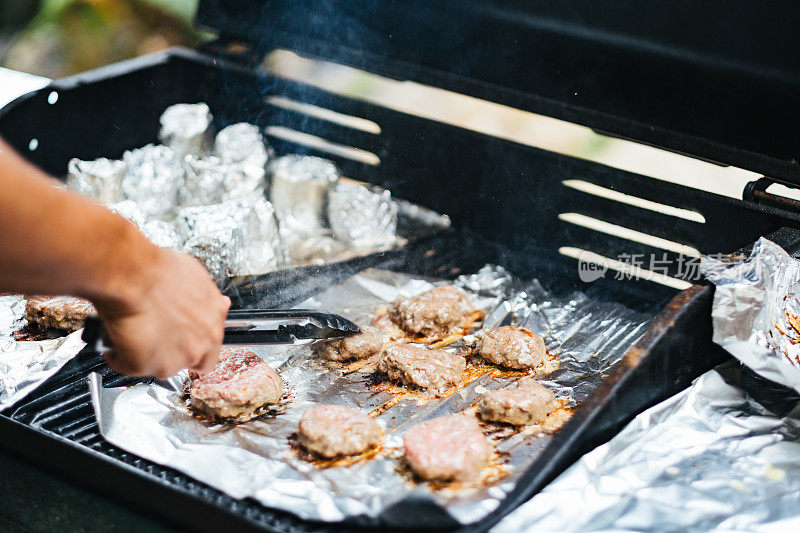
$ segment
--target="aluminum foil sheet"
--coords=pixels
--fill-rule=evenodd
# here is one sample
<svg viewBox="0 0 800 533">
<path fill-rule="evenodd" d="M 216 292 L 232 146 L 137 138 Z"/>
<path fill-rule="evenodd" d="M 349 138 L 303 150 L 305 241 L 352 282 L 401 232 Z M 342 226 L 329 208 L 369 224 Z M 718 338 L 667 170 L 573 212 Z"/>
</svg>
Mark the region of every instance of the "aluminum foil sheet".
<svg viewBox="0 0 800 533">
<path fill-rule="evenodd" d="M 184 208 L 180 210 L 177 222 L 178 230 L 185 242 L 184 250 L 202 261 L 217 280 L 232 276 L 263 274 L 288 265 L 288 252 L 279 230 L 275 212 L 271 204 L 263 196 L 241 200 L 233 200 L 213 205 Z"/>
<path fill-rule="evenodd" d="M 179 202 L 181 206 L 200 206 L 220 203 L 231 199 L 246 198 L 252 196 L 263 196 L 266 186 L 266 174 L 264 168 L 237 162 L 227 162 L 216 156 L 211 156 L 200 158 L 188 154 L 184 160 L 186 171 L 186 178 L 185 185 L 179 193 Z"/>
<path fill-rule="evenodd" d="M 161 125 L 159 138 L 163 144 L 169 147 L 181 157 L 190 154 L 201 156 L 210 151 L 213 134 L 211 123 L 213 118 L 207 104 L 203 103 L 191 104 L 182 103 L 170 106 L 164 111 L 159 120 Z"/>
<path fill-rule="evenodd" d="M 339 178 L 338 170 L 333 162 L 319 157 L 298 155 L 281 156 L 270 164 L 271 180 L 270 198 L 275 208 L 284 231 L 301 234 L 312 234 L 326 226 L 324 219 L 328 191 L 335 185 Z"/>
<path fill-rule="evenodd" d="M 713 340 L 754 371 L 766 378 L 800 391 L 800 262 L 794 259 L 778 245 L 762 237 L 757 241 L 749 258 L 738 263 L 728 263 L 712 258 L 703 258 L 701 268 L 704 274 L 716 287 L 712 311 Z"/>
<path fill-rule="evenodd" d="M 330 226 L 336 239 L 358 247 L 381 247 L 390 246 L 396 241 L 397 219 L 398 207 L 392 200 L 391 194 L 388 190 L 363 186 L 356 183 L 341 181 L 329 191 L 327 212 Z"/>
<path fill-rule="evenodd" d="M 494 509 L 553 437 L 534 428 L 492 436 L 503 461 L 486 469 L 498 474 L 475 486 L 419 484 L 401 470 L 401 435 L 413 424 L 437 416 L 470 410 L 484 391 L 509 384 L 514 378 L 487 370 L 464 387 L 443 398 L 398 398 L 376 385 L 369 367 L 352 368 L 315 359 L 308 347 L 275 348 L 255 347 L 255 351 L 281 373 L 291 399 L 281 414 L 235 426 L 216 425 L 195 419 L 181 403 L 179 391 L 184 377 L 173 378 L 171 387 L 145 383 L 131 388 L 103 388 L 96 374 L 89 383 L 101 432 L 108 441 L 139 456 L 179 470 L 236 498 L 250 497 L 270 507 L 286 510 L 307 519 L 334 521 L 362 515 L 376 517 L 388 508 L 409 500 L 433 502 L 461 523 L 476 522 Z M 559 368 L 542 379 L 567 404 L 584 400 L 645 329 L 649 318 L 614 304 L 596 302 L 579 293 L 555 299 L 536 283 L 520 284 L 501 268 L 487 266 L 475 275 L 459 278 L 455 283 L 466 289 L 474 305 L 487 311 L 486 327 L 514 321 L 544 335 L 549 348 L 561 361 Z M 290 436 L 296 431 L 299 418 L 309 406 L 320 403 L 338 403 L 373 413 L 388 434 L 384 449 L 376 458 L 347 466 L 322 467 L 308 462 L 290 445 Z M 304 308 L 317 308 L 339 313 L 363 325 L 373 322 L 377 310 L 397 298 L 412 296 L 431 288 L 431 281 L 383 270 L 367 270 L 298 305 Z M 585 335 L 586 331 L 603 331 L 603 335 Z M 412 523 L 415 515 L 402 513 Z"/>
<path fill-rule="evenodd" d="M 258 126 L 243 122 L 230 125 L 221 130 L 217 135 L 214 144 L 214 155 L 229 163 L 243 163 L 258 169 L 265 170 L 269 159 L 267 146 Z"/>
<path fill-rule="evenodd" d="M 41 341 L 14 341 L 13 333 L 25 324 L 24 316 L 25 300 L 20 296 L 0 296 L 0 410 L 10 407 L 25 397 L 48 378 L 54 374 L 86 345 L 80 338 L 82 330 L 61 338 Z"/>
<path fill-rule="evenodd" d="M 68 163 L 67 185 L 74 190 L 82 194 L 90 197 L 103 204 L 114 203 L 122 200 L 122 182 L 125 172 L 125 163 L 120 160 L 113 160 L 102 158 L 91 161 L 84 161 L 73 157 Z"/>
<path fill-rule="evenodd" d="M 173 214 L 178 202 L 178 192 L 184 185 L 185 172 L 180 157 L 172 150 L 166 146 L 149 144 L 141 148 L 125 152 L 123 157 L 126 167 L 126 173 L 122 183 L 122 190 L 124 199 L 135 201 L 148 216 L 169 216 Z"/>
<path fill-rule="evenodd" d="M 493 533 L 512 533 L 534 531 L 586 532 L 593 531 L 638 531 L 661 532 L 698 531 L 740 532 L 797 531 L 800 527 L 800 508 L 797 504 L 800 491 L 800 412 L 796 409 L 785 418 L 773 416 L 743 390 L 740 380 L 741 372 L 736 363 L 728 363 L 699 377 L 690 388 L 642 413 L 610 441 L 587 454 L 538 494 L 504 519 L 493 529 Z"/>
</svg>

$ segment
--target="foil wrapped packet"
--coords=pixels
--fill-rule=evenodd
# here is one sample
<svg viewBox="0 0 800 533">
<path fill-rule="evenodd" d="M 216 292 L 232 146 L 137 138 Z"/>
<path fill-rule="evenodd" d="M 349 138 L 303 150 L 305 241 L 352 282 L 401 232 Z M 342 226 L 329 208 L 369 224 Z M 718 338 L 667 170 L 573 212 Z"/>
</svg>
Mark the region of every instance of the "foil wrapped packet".
<svg viewBox="0 0 800 533">
<path fill-rule="evenodd" d="M 159 134 L 159 138 L 163 144 L 169 147 L 180 157 L 191 154 L 200 156 L 206 154 L 211 149 L 212 129 L 212 117 L 208 105 L 204 103 L 190 104 L 183 103 L 170 106 L 164 111 L 159 120 L 161 127 Z"/>
<path fill-rule="evenodd" d="M 755 244 L 749 258 L 741 262 L 729 263 L 705 256 L 701 263 L 701 271 L 716 287 L 712 310 L 713 340 L 750 368 L 765 378 L 800 391 L 800 262 L 794 259 L 778 245 L 762 237 Z"/>
<path fill-rule="evenodd" d="M 74 190 L 103 204 L 117 202 L 122 200 L 122 182 L 125 172 L 125 165 L 123 161 L 104 158 L 88 161 L 73 158 L 68 162 L 67 185 Z"/>
<path fill-rule="evenodd" d="M 215 278 L 219 280 L 225 277 L 262 274 L 288 265 L 288 253 L 280 232 L 273 207 L 264 197 L 238 200 L 230 200 L 219 204 L 184 208 L 179 211 L 177 224 L 179 233 L 183 236 L 185 244 L 184 249 L 203 262 Z"/>
<path fill-rule="evenodd" d="M 327 213 L 330 226 L 335 238 L 354 246 L 366 248 L 384 248 L 392 246 L 396 240 L 398 206 L 392 201 L 391 194 L 388 190 L 362 185 L 352 182 L 340 181 L 328 193 Z"/>
<path fill-rule="evenodd" d="M 183 239 L 178 232 L 174 223 L 169 221 L 148 218 L 136 202 L 129 200 L 123 200 L 123 201 L 105 206 L 133 224 L 152 242 L 157 246 L 169 248 L 177 250 L 181 250 L 183 246 Z"/>
<path fill-rule="evenodd" d="M 229 162 L 215 156 L 200 158 L 188 154 L 184 160 L 186 171 L 185 185 L 181 190 L 179 196 L 179 202 L 181 206 L 200 206 L 220 203 L 231 199 L 244 198 L 252 196 L 263 196 L 266 186 L 266 173 L 263 167 L 259 167 L 240 162 Z"/>
<path fill-rule="evenodd" d="M 459 389 L 440 397 L 396 396 L 373 379 L 374 368 L 329 363 L 314 356 L 311 347 L 256 347 L 252 349 L 282 375 L 289 398 L 278 414 L 235 426 L 216 424 L 194 418 L 180 398 L 185 373 L 169 380 L 169 385 L 143 384 L 128 388 L 104 388 L 97 374 L 88 383 L 100 430 L 106 440 L 134 454 L 181 471 L 236 498 L 252 498 L 269 507 L 281 509 L 311 520 L 336 521 L 349 518 L 382 516 L 387 521 L 402 514 L 404 526 L 429 527 L 434 508 L 440 511 L 439 520 L 455 520 L 463 524 L 476 522 L 494 510 L 553 438 L 552 432 L 530 427 L 520 431 L 489 431 L 499 462 L 486 467 L 486 479 L 474 485 L 442 485 L 416 481 L 402 470 L 402 435 L 410 426 L 437 416 L 466 412 L 470 413 L 484 392 L 509 385 L 517 378 L 480 368 Z M 554 298 L 536 282 L 519 282 L 500 267 L 486 266 L 480 272 L 451 281 L 436 281 L 384 270 L 367 270 L 299 304 L 299 308 L 322 309 L 344 315 L 362 326 L 373 323 L 377 312 L 395 299 L 411 297 L 440 284 L 454 284 L 464 289 L 474 306 L 487 312 L 484 328 L 512 322 L 544 335 L 548 349 L 559 361 L 558 367 L 540 377 L 568 408 L 586 399 L 647 328 L 649 317 L 612 303 L 597 302 L 579 293 Z M 382 452 L 368 460 L 322 465 L 311 462 L 292 445 L 291 437 L 307 407 L 327 403 L 345 405 L 373 415 L 387 434 Z M 428 511 L 415 520 L 413 512 L 423 504 Z M 457 343 L 445 349 L 456 350 L 465 348 Z M 586 335 L 586 331 L 602 331 L 604 335 Z"/>
<path fill-rule="evenodd" d="M 177 229 L 174 223 L 162 220 L 148 220 L 139 228 L 142 232 L 151 242 L 157 246 L 182 251 L 184 243 L 182 238 Z"/>
<path fill-rule="evenodd" d="M 239 163 L 251 168 L 265 171 L 269 158 L 267 146 L 258 126 L 242 122 L 225 127 L 217 134 L 214 144 L 214 155 L 229 163 Z"/>
<path fill-rule="evenodd" d="M 304 235 L 313 234 L 326 226 L 325 221 L 327 196 L 329 191 L 339 180 L 339 174 L 334 162 L 319 157 L 298 155 L 281 156 L 270 164 L 271 181 L 270 198 L 276 210 L 284 232 Z"/>
<path fill-rule="evenodd" d="M 144 213 L 148 216 L 166 217 L 174 214 L 175 207 L 178 203 L 178 193 L 184 185 L 185 173 L 181 160 L 173 150 L 166 146 L 149 144 L 141 148 L 125 152 L 123 157 L 126 167 L 126 173 L 122 183 L 123 198 L 137 203 Z"/>
</svg>

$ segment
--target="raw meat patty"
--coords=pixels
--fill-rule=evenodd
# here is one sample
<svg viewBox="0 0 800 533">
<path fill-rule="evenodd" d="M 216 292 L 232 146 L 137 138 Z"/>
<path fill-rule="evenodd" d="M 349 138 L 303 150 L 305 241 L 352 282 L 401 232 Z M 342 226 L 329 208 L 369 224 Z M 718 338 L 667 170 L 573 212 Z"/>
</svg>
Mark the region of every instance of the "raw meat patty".
<svg viewBox="0 0 800 533">
<path fill-rule="evenodd" d="M 519 426 L 538 423 L 542 422 L 555 407 L 555 395 L 550 391 L 530 376 L 519 381 L 516 387 L 500 389 L 486 392 L 479 403 L 479 410 L 481 417 L 485 420 L 506 423 Z"/>
<path fill-rule="evenodd" d="M 388 375 L 391 380 L 398 381 L 406 385 L 411 385 L 427 389 L 442 389 L 460 382 L 466 365 L 465 358 L 442 350 L 436 350 L 404 345 L 394 345 L 386 348 L 377 368 Z"/>
<path fill-rule="evenodd" d="M 383 347 L 382 337 L 380 333 L 376 328 L 368 327 L 362 329 L 361 333 L 338 339 L 333 340 L 315 345 L 314 350 L 317 355 L 324 357 L 330 360 L 339 361 L 351 359 L 362 359 L 371 357 L 380 353 Z"/>
<path fill-rule="evenodd" d="M 190 395 L 192 408 L 209 416 L 224 418 L 234 418 L 250 415 L 262 406 L 276 403 L 281 399 L 283 384 L 279 375 L 253 352 L 243 348 L 222 348 L 218 363 L 212 371 L 206 373 L 190 372 Z"/>
<path fill-rule="evenodd" d="M 477 478 L 489 459 L 490 447 L 477 422 L 473 417 L 462 415 L 455 415 L 436 418 L 416 425 L 406 432 L 403 438 L 406 459 L 414 472 L 420 477 L 427 480 L 454 480 L 465 481 Z"/>
<path fill-rule="evenodd" d="M 96 309 L 89 301 L 79 298 L 67 296 L 47 297 L 28 297 L 26 302 L 25 317 L 28 322 L 47 328 L 63 329 L 72 332 L 82 328 L 87 316 L 96 313 Z"/>
<path fill-rule="evenodd" d="M 544 362 L 547 354 L 546 346 L 542 338 L 536 334 L 524 328 L 512 326 L 502 326 L 486 332 L 478 341 L 476 348 L 479 355 L 493 363 L 510 368 L 518 369 L 533 368 Z"/>
<path fill-rule="evenodd" d="M 305 411 L 299 423 L 298 434 L 300 444 L 305 448 L 310 451 L 327 458 L 346 455 L 357 455 L 378 444 L 382 441 L 383 435 L 381 428 L 371 417 L 359 411 L 338 405 L 317 405 Z"/>
<path fill-rule="evenodd" d="M 390 319 L 408 333 L 425 336 L 431 338 L 443 338 L 457 330 L 468 325 L 470 317 L 479 318 L 484 314 L 473 307 L 465 295 L 458 289 L 452 286 L 438 287 L 411 298 L 395 302 L 389 310 Z"/>
</svg>

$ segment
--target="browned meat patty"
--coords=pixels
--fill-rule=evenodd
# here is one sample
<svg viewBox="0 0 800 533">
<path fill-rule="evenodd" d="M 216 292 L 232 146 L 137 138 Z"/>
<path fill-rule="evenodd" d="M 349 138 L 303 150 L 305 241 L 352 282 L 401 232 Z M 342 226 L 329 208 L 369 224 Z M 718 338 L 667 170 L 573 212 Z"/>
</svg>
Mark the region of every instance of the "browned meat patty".
<svg viewBox="0 0 800 533">
<path fill-rule="evenodd" d="M 536 367 L 545 361 L 547 352 L 544 340 L 536 334 L 524 328 L 512 326 L 503 326 L 488 331 L 478 340 L 476 348 L 479 355 L 493 363 L 510 368 L 521 369 Z"/>
<path fill-rule="evenodd" d="M 489 459 L 490 447 L 475 418 L 463 415 L 454 415 L 434 419 L 415 425 L 406 432 L 403 438 L 406 459 L 414 472 L 420 477 L 427 480 L 453 480 L 466 481 L 476 479 Z"/>
<path fill-rule="evenodd" d="M 317 405 L 305 411 L 299 423 L 298 436 L 300 444 L 308 450 L 326 458 L 359 454 L 381 443 L 383 437 L 383 433 L 379 425 L 369 416 L 356 410 L 337 405 Z"/>
<path fill-rule="evenodd" d="M 479 403 L 479 413 L 484 420 L 507 423 L 518 426 L 541 423 L 555 407 L 555 396 L 551 391 L 539 383 L 533 377 L 528 377 L 519 381 L 516 387 L 502 389 L 486 392 Z"/>
<path fill-rule="evenodd" d="M 441 389 L 460 383 L 466 364 L 464 357 L 441 350 L 429 349 L 406 345 L 394 345 L 386 348 L 377 368 L 388 375 L 391 380 L 426 389 Z"/>
<path fill-rule="evenodd" d="M 316 354 L 329 360 L 340 361 L 352 359 L 362 359 L 371 357 L 380 353 L 383 347 L 382 337 L 380 333 L 376 328 L 370 327 L 362 328 L 361 333 L 338 339 L 333 340 L 315 345 L 314 350 Z"/>
<path fill-rule="evenodd" d="M 96 309 L 89 301 L 79 298 L 67 296 L 45 297 L 37 296 L 28 298 L 26 302 L 25 317 L 27 321 L 45 328 L 63 329 L 71 332 L 82 328 L 87 316 L 96 313 Z"/>
<path fill-rule="evenodd" d="M 282 395 L 283 383 L 279 375 L 253 352 L 243 348 L 226 348 L 220 351 L 219 361 L 213 370 L 206 373 L 190 372 L 190 389 L 191 407 L 198 412 L 214 417 L 225 418 L 236 418 L 249 416 L 262 406 L 278 403 Z"/>
<path fill-rule="evenodd" d="M 389 316 L 400 328 L 409 333 L 435 339 L 443 338 L 468 326 L 471 320 L 481 319 L 484 313 L 475 309 L 465 295 L 458 289 L 452 286 L 438 287 L 411 298 L 395 302 L 389 310 Z"/>
</svg>

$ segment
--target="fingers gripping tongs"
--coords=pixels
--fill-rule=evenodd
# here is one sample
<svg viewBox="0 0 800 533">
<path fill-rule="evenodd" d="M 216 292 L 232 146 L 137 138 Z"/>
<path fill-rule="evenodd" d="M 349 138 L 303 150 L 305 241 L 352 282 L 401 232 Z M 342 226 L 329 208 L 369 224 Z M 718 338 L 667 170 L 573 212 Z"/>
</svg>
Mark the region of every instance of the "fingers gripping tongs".
<svg viewBox="0 0 800 533">
<path fill-rule="evenodd" d="M 258 345 L 300 345 L 322 340 L 340 338 L 360 332 L 360 328 L 352 322 L 338 315 L 310 310 L 262 310 L 234 310 L 229 312 L 225 323 L 224 344 Z M 110 348 L 103 323 L 97 316 L 88 316 L 85 323 L 82 339 L 94 351 L 100 353 Z"/>
</svg>

